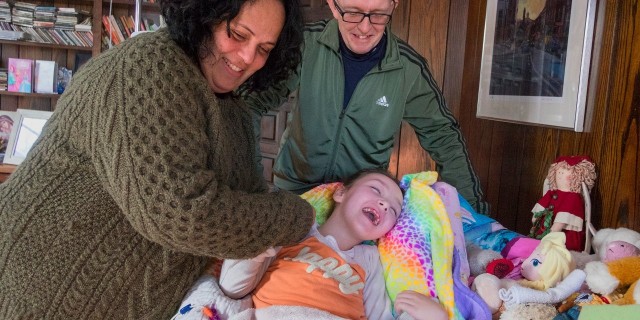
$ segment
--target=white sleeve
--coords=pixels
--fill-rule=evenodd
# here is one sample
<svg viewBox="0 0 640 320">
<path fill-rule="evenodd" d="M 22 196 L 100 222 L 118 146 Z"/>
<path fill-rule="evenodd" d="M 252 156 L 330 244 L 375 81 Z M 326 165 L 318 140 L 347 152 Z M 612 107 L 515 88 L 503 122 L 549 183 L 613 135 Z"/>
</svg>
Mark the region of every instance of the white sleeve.
<svg viewBox="0 0 640 320">
<path fill-rule="evenodd" d="M 394 319 L 391 309 L 391 302 L 386 290 L 383 271 L 378 251 L 376 246 L 366 245 L 362 245 L 357 248 L 363 252 L 356 252 L 356 257 L 362 257 L 362 259 L 358 258 L 358 263 L 362 266 L 366 273 L 364 292 L 364 305 L 367 318 L 373 320 L 381 320 Z"/>
<path fill-rule="evenodd" d="M 214 306 L 219 315 L 224 319 L 228 319 L 231 316 L 253 307 L 252 301 L 250 296 L 237 300 L 227 297 L 221 290 L 216 279 L 210 275 L 204 275 L 196 281 L 181 303 L 177 313 L 170 319 L 175 320 L 200 320 L 204 318 L 203 311 L 205 307 L 210 308 Z"/>
<path fill-rule="evenodd" d="M 255 258 L 238 260 L 228 259 L 223 261 L 219 282 L 221 290 L 229 297 L 235 299 L 239 299 L 251 293 L 262 279 L 262 277 L 281 248 L 270 248 L 266 251 Z"/>
</svg>

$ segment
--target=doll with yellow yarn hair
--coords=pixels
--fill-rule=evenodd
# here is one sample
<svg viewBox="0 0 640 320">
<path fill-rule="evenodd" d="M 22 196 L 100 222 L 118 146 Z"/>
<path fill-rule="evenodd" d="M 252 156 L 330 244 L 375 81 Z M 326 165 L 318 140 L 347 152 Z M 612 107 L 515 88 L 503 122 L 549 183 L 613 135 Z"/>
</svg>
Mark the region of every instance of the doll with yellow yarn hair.
<svg viewBox="0 0 640 320">
<path fill-rule="evenodd" d="M 487 304 L 492 313 L 498 312 L 503 302 L 498 293 L 501 289 L 507 289 L 517 285 L 543 291 L 552 288 L 570 274 L 575 268 L 575 264 L 570 253 L 565 246 L 566 237 L 563 232 L 551 232 L 544 237 L 534 251 L 522 263 L 520 272 L 524 279 L 520 280 L 500 279 L 492 274 L 486 273 L 479 275 L 474 281 L 472 287 L 483 299 Z"/>
<path fill-rule="evenodd" d="M 539 290 L 545 290 L 554 286 L 563 279 L 575 268 L 575 264 L 569 251 L 565 245 L 565 234 L 561 232 L 552 232 L 545 236 L 537 247 L 529 257 L 522 262 L 521 269 L 521 273 L 524 279 L 519 281 L 520 285 Z"/>
</svg>

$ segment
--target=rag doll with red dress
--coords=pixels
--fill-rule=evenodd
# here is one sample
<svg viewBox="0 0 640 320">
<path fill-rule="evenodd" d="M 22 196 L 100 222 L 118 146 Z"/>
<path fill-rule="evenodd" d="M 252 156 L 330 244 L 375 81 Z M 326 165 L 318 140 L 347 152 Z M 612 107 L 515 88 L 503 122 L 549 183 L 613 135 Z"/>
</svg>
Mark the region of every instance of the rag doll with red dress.
<svg viewBox="0 0 640 320">
<path fill-rule="evenodd" d="M 556 159 L 549 169 L 547 177 L 549 184 L 549 189 L 532 209 L 533 215 L 532 219 L 533 225 L 530 232 L 529 237 L 540 239 L 550 232 L 564 232 L 566 236 L 566 246 L 568 250 L 583 251 L 585 243 L 585 228 L 584 224 L 585 214 L 585 203 L 581 193 L 583 181 L 589 190 L 593 187 L 596 178 L 595 165 L 588 156 L 561 156 Z"/>
</svg>

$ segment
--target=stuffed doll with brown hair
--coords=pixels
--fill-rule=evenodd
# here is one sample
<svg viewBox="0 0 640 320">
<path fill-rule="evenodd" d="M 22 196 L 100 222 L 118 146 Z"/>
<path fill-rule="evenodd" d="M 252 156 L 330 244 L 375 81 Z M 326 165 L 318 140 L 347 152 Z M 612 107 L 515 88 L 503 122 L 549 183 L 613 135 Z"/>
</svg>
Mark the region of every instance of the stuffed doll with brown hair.
<svg viewBox="0 0 640 320">
<path fill-rule="evenodd" d="M 532 210 L 533 214 L 532 220 L 533 224 L 529 236 L 535 238 L 540 239 L 551 231 L 564 232 L 566 236 L 566 246 L 568 250 L 583 251 L 585 243 L 585 229 L 584 225 L 585 213 L 585 203 L 581 193 L 583 182 L 589 190 L 593 187 L 596 178 L 595 165 L 588 156 L 561 156 L 556 159 L 549 169 L 547 177 L 549 184 L 549 189 L 537 203 Z"/>
</svg>

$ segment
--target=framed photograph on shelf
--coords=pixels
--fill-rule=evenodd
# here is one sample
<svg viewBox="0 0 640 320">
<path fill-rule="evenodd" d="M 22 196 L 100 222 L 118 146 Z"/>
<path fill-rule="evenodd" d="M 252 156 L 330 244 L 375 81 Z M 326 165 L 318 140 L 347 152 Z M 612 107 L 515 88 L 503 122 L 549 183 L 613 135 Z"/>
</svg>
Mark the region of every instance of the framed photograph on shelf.
<svg viewBox="0 0 640 320">
<path fill-rule="evenodd" d="M 17 121 L 13 123 L 13 128 L 11 132 L 3 163 L 18 165 L 26 158 L 27 154 L 37 139 L 40 135 L 45 124 L 53 112 L 22 109 L 17 109 Z"/>
<path fill-rule="evenodd" d="M 17 112 L 4 111 L 0 111 L 0 164 L 2 164 L 4 159 L 5 154 L 8 146 L 11 133 L 14 127 L 14 124 L 18 122 L 19 116 Z"/>
<path fill-rule="evenodd" d="M 478 98 L 477 114 L 479 118 L 552 127 L 582 132 L 585 128 L 585 111 L 597 0 L 488 0 L 486 16 Z"/>
</svg>

